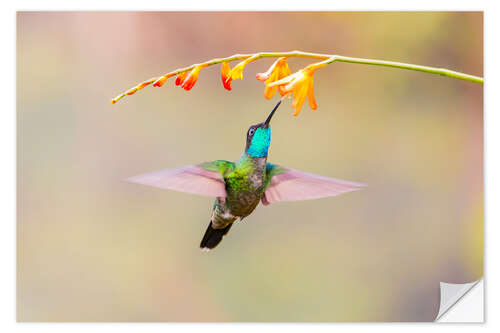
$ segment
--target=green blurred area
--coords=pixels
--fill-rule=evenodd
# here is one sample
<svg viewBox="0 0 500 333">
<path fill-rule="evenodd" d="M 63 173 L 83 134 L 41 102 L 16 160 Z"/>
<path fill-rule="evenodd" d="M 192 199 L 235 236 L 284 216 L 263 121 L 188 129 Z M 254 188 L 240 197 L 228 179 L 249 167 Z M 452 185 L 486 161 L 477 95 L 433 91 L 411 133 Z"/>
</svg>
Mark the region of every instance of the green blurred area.
<svg viewBox="0 0 500 333">
<path fill-rule="evenodd" d="M 287 100 L 274 118 L 269 161 L 309 172 L 368 184 L 368 188 L 334 198 L 260 206 L 242 223 L 237 224 L 216 250 L 205 254 L 197 248 L 209 220 L 213 199 L 132 184 L 122 180 L 140 173 L 218 159 L 236 160 L 244 149 L 247 126 L 264 120 L 276 101 L 263 99 L 264 85 L 253 78 L 273 62 L 267 58 L 246 66 L 243 81 L 234 81 L 231 93 L 222 88 L 218 65 L 203 70 L 195 87 L 189 93 L 174 86 L 171 79 L 161 88 L 147 88 L 110 107 L 110 98 L 144 80 L 196 62 L 237 53 L 296 50 L 399 61 L 451 69 L 475 75 L 483 76 L 483 13 L 422 12 L 324 13 L 244 13 L 19 12 L 17 23 L 18 256 L 17 303 L 18 321 L 433 321 L 439 309 L 439 282 L 464 283 L 479 279 L 483 272 L 483 85 L 416 72 L 360 65 L 336 63 L 315 72 L 315 89 L 319 109 L 312 112 L 306 104 L 298 117 L 292 117 L 291 101 Z M 289 59 L 293 71 L 309 62 L 302 59 Z"/>
</svg>

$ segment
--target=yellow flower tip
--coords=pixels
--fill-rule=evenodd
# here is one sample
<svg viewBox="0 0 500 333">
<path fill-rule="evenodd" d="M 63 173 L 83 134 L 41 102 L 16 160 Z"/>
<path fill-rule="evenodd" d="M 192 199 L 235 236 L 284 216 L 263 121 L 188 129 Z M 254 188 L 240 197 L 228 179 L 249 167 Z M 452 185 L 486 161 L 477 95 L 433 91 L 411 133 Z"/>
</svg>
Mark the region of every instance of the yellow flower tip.
<svg viewBox="0 0 500 333">
<path fill-rule="evenodd" d="M 117 100 L 116 99 L 112 99 L 111 101 L 111 105 L 116 104 Z"/>
</svg>

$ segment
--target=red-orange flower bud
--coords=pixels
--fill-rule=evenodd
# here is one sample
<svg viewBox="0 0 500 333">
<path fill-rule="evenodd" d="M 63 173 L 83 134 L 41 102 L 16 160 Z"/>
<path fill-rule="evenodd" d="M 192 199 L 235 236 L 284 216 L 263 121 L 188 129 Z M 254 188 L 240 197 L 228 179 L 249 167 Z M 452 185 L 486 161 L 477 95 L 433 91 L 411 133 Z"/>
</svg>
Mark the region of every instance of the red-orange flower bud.
<svg viewBox="0 0 500 333">
<path fill-rule="evenodd" d="M 232 89 L 231 86 L 232 79 L 229 75 L 229 74 L 231 70 L 229 62 L 223 62 L 221 66 L 221 78 L 223 85 L 226 90 L 230 90 Z"/>
<path fill-rule="evenodd" d="M 183 88 L 187 91 L 191 89 L 193 87 L 197 80 L 200 72 L 201 70 L 201 66 L 195 66 L 184 80 L 182 84 L 182 88 Z"/>
<path fill-rule="evenodd" d="M 157 79 L 154 83 L 153 81 L 153 86 L 156 87 L 161 87 L 165 83 L 167 79 L 174 75 L 175 74 L 167 74 Z"/>
<path fill-rule="evenodd" d="M 187 75 L 187 72 L 183 72 L 179 74 L 176 79 L 175 84 L 176 85 L 178 86 L 182 84 L 184 81 Z"/>
</svg>

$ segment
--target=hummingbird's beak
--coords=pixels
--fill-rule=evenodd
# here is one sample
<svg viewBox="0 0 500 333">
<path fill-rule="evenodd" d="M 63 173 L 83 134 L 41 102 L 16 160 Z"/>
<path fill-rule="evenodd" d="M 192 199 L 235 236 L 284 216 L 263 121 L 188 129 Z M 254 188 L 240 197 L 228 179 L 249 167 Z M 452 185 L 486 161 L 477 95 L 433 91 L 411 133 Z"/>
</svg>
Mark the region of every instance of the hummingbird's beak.
<svg viewBox="0 0 500 333">
<path fill-rule="evenodd" d="M 267 127 L 268 127 L 272 117 L 273 117 L 274 114 L 277 109 L 280 105 L 281 104 L 281 100 L 280 100 L 273 109 L 269 115 L 264 123 L 266 126 Z"/>
</svg>

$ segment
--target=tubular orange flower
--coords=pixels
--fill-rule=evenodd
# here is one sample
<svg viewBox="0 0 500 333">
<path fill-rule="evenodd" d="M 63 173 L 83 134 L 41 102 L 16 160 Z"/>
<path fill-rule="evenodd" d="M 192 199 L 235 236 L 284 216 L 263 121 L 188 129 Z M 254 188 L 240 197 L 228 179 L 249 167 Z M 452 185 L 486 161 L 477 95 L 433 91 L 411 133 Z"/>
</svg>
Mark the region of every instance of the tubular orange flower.
<svg viewBox="0 0 500 333">
<path fill-rule="evenodd" d="M 273 63 L 266 73 L 258 73 L 256 76 L 257 79 L 261 81 L 265 81 L 266 87 L 264 93 L 265 98 L 269 99 L 274 96 L 274 95 L 279 87 L 280 96 L 284 96 L 286 94 L 284 91 L 282 86 L 276 87 L 272 87 L 268 86 L 269 84 L 279 80 L 288 76 L 292 73 L 291 72 L 287 63 L 287 57 L 281 57 Z"/>
<path fill-rule="evenodd" d="M 297 116 L 300 112 L 306 97 L 308 97 L 310 107 L 314 110 L 318 108 L 314 97 L 313 86 L 313 77 L 314 71 L 319 67 L 315 66 L 309 66 L 297 72 L 282 79 L 267 85 L 267 87 L 274 87 L 278 86 L 283 87 L 283 92 L 286 94 L 292 92 L 294 97 L 292 104 L 295 110 L 293 115 Z"/>
<path fill-rule="evenodd" d="M 202 67 L 200 66 L 195 66 L 184 80 L 181 87 L 188 91 L 193 87 L 197 80 Z"/>
<path fill-rule="evenodd" d="M 231 70 L 229 62 L 223 62 L 221 68 L 221 77 L 223 85 L 225 89 L 230 91 L 232 89 L 231 86 L 232 79 L 229 75 L 229 74 Z"/>
<path fill-rule="evenodd" d="M 182 84 L 184 81 L 187 75 L 187 72 L 183 72 L 179 74 L 176 79 L 175 84 L 176 85 L 178 86 Z"/>
</svg>

